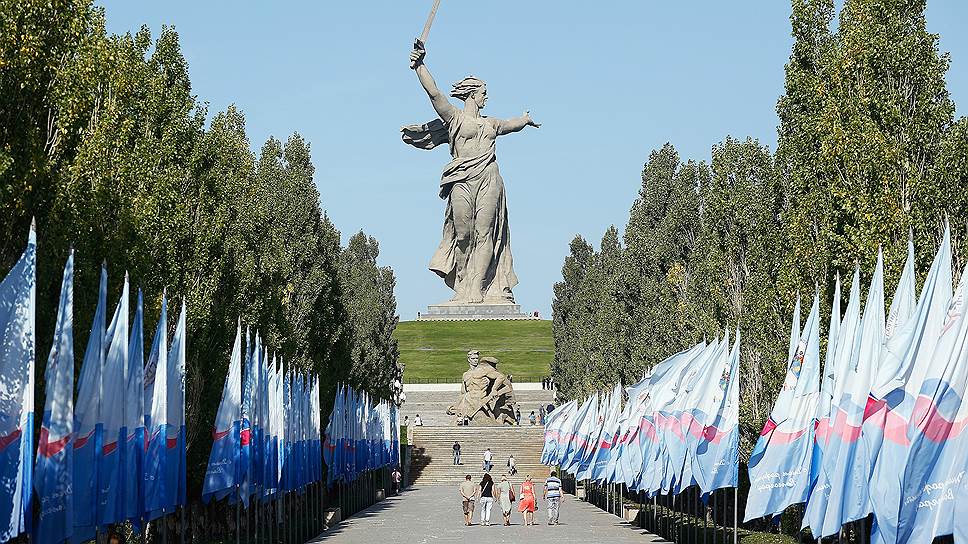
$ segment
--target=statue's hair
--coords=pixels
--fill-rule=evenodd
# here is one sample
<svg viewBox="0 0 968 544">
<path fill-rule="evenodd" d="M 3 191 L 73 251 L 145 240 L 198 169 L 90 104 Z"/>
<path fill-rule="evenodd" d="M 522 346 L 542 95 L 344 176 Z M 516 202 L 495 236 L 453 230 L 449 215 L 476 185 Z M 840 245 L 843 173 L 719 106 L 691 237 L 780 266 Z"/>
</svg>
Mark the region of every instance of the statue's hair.
<svg viewBox="0 0 968 544">
<path fill-rule="evenodd" d="M 461 100 L 465 100 L 478 90 L 485 87 L 486 83 L 482 80 L 473 76 L 469 76 L 454 84 L 451 92 L 451 96 Z"/>
</svg>

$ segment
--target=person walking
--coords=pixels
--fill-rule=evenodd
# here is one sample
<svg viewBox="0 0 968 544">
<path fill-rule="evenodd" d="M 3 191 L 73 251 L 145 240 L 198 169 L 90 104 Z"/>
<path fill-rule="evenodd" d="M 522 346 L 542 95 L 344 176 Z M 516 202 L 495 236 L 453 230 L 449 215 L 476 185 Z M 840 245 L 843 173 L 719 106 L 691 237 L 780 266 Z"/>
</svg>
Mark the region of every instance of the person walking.
<svg viewBox="0 0 968 544">
<path fill-rule="evenodd" d="M 483 454 L 483 468 L 482 466 L 484 472 L 490 472 L 493 466 L 492 459 L 493 455 L 490 449 L 488 447 Z"/>
<path fill-rule="evenodd" d="M 518 509 L 523 515 L 525 527 L 534 525 L 534 513 L 536 510 L 536 498 L 534 492 L 534 485 L 530 473 L 526 478 L 525 482 L 521 484 L 519 492 L 520 501 Z"/>
<path fill-rule="evenodd" d="M 550 475 L 545 482 L 545 488 L 543 494 L 543 499 L 547 501 L 548 525 L 558 525 L 559 519 L 560 502 L 562 498 L 561 487 L 561 481 L 557 476 L 555 471 L 551 471 Z"/>
<path fill-rule="evenodd" d="M 480 508 L 481 526 L 490 526 L 490 515 L 494 500 L 493 495 L 494 489 L 494 483 L 490 473 L 485 473 L 479 485 Z"/>
<path fill-rule="evenodd" d="M 419 414 L 415 414 L 414 425 L 417 426 L 423 426 L 423 423 L 421 418 Z"/>
<path fill-rule="evenodd" d="M 536 415 L 533 409 L 530 413 L 529 417 L 529 421 L 531 426 L 535 426 L 536 424 Z"/>
<path fill-rule="evenodd" d="M 471 475 L 467 474 L 459 486 L 459 492 L 461 496 L 465 522 L 465 526 L 471 526 L 473 517 L 474 506 L 477 490 L 478 488 L 471 482 Z"/>
<path fill-rule="evenodd" d="M 515 414 L 516 423 L 519 427 L 521 423 L 521 415 L 520 408 L 517 408 Z"/>
<path fill-rule="evenodd" d="M 546 414 L 544 405 L 539 406 L 539 424 L 544 425 L 545 421 L 545 418 Z"/>
<path fill-rule="evenodd" d="M 402 475 L 398 467 L 395 467 L 391 475 L 392 489 L 392 494 L 396 495 L 400 493 L 401 489 L 401 485 Z"/>
<path fill-rule="evenodd" d="M 502 481 L 497 487 L 498 496 L 504 519 L 504 526 L 510 526 L 510 519 L 512 507 L 515 498 L 512 484 L 508 481 L 508 477 L 506 474 L 502 476 Z"/>
<path fill-rule="evenodd" d="M 507 463 L 508 473 L 512 476 L 517 474 L 516 462 L 512 453 L 508 458 Z"/>
<path fill-rule="evenodd" d="M 461 465 L 461 460 L 460 454 L 461 448 L 459 442 L 455 441 L 453 448 L 453 465 Z"/>
</svg>

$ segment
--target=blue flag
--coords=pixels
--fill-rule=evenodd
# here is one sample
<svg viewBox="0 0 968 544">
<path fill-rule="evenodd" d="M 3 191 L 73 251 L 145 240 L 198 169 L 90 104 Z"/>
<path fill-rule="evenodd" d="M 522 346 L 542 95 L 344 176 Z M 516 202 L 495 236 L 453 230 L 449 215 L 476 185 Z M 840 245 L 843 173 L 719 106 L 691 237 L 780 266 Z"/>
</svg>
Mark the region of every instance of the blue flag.
<svg viewBox="0 0 968 544">
<path fill-rule="evenodd" d="M 238 465 L 240 456 L 241 396 L 241 378 L 242 374 L 241 361 L 241 322 L 239 322 L 237 333 L 233 347 L 227 376 L 223 389 L 223 393 L 213 429 L 213 443 L 203 485 L 202 500 L 207 504 L 213 496 L 218 500 L 226 496 L 235 489 L 239 482 L 237 478 L 239 474 Z"/>
<path fill-rule="evenodd" d="M 187 505 L 186 442 L 185 413 L 185 389 L 186 339 L 186 306 L 183 302 L 168 356 L 167 432 L 165 482 L 167 493 L 166 511 L 173 511 L 175 507 Z"/>
<path fill-rule="evenodd" d="M 124 400 L 124 425 L 122 435 L 125 439 L 121 455 L 121 462 L 123 478 L 123 490 L 122 499 L 124 519 L 133 521 L 135 528 L 139 529 L 144 507 L 143 483 L 145 434 L 143 393 L 144 385 L 144 345 L 143 322 L 143 294 L 139 288 L 135 316 L 131 331 L 128 349 L 127 379 Z"/>
<path fill-rule="evenodd" d="M 106 335 L 107 354 L 102 372 L 102 382 L 100 404 L 101 421 L 103 426 L 103 444 L 98 460 L 100 464 L 98 471 L 98 526 L 120 522 L 124 519 L 121 461 L 121 446 L 127 438 L 123 436 L 124 414 L 124 398 L 126 386 L 127 349 L 129 341 L 128 326 L 129 288 L 126 274 L 121 297 Z"/>
<path fill-rule="evenodd" d="M 252 405 L 255 383 L 255 375 L 253 367 L 253 353 L 251 347 L 251 334 L 247 327 L 246 336 L 246 346 L 241 409 L 240 443 L 241 447 L 239 467 L 240 497 L 244 505 L 248 507 L 250 492 L 252 438 Z"/>
<path fill-rule="evenodd" d="M 77 400 L 74 413 L 74 429 L 75 433 L 73 475 L 75 541 L 93 538 L 97 521 L 98 460 L 102 445 L 102 426 L 100 415 L 101 374 L 106 354 L 105 332 L 106 326 L 107 269 L 102 265 L 98 302 L 79 378 Z"/>
<path fill-rule="evenodd" d="M 36 277 L 36 234 L 32 224 L 26 250 L 0 285 L 0 376 L 2 380 L 0 399 L 0 541 L 9 540 L 28 530 L 28 523 L 32 490 L 32 448 L 34 393 Z"/>
<path fill-rule="evenodd" d="M 73 497 L 72 484 L 73 462 L 73 393 L 74 386 L 73 329 L 73 251 L 72 249 L 64 270 L 54 338 L 45 371 L 46 391 L 45 406 L 36 459 L 34 485 L 40 506 L 34 536 L 37 543 L 44 544 L 54 544 L 70 539 L 73 533 Z"/>
<path fill-rule="evenodd" d="M 167 298 L 163 293 L 159 322 L 156 328 L 151 350 L 144 371 L 144 394 L 146 443 L 144 457 L 144 514 L 152 519 L 149 513 L 161 511 L 168 502 L 168 492 L 164 476 L 166 472 L 166 445 L 168 381 L 167 318 Z"/>
</svg>

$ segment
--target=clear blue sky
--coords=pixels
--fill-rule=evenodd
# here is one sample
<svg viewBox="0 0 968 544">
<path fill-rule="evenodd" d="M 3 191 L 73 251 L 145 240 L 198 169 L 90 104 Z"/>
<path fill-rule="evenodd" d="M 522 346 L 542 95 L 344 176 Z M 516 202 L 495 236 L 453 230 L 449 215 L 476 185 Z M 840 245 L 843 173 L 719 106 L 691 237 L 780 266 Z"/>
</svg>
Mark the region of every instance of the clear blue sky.
<svg viewBox="0 0 968 544">
<path fill-rule="evenodd" d="M 708 159 L 710 147 L 727 136 L 753 137 L 775 149 L 777 119 L 775 109 L 790 48 L 789 3 L 781 0 L 746 2 L 698 2 L 539 0 L 443 1 L 427 45 L 427 64 L 442 88 L 470 73 L 488 81 L 489 100 L 485 114 L 510 118 L 529 108 L 542 127 L 503 137 L 498 143 L 498 158 L 507 188 L 515 267 L 521 282 L 514 292 L 523 309 L 549 317 L 553 291 L 570 240 L 579 233 L 596 245 L 609 224 L 623 227 L 640 185 L 640 171 L 651 150 L 672 141 L 683 158 Z M 422 28 L 432 0 L 246 2 L 200 1 L 132 2 L 128 0 L 98 0 L 106 9 L 109 32 L 123 33 L 147 24 L 156 37 L 163 24 L 173 25 L 179 33 L 196 94 L 215 112 L 235 103 L 245 113 L 249 138 L 257 151 L 270 135 L 283 140 L 296 130 L 311 142 L 322 205 L 346 238 L 361 229 L 380 239 L 381 263 L 392 267 L 397 277 L 397 299 L 402 320 L 412 319 L 429 304 L 446 300 L 450 292 L 426 266 L 440 239 L 444 204 L 437 196 L 440 171 L 449 158 L 445 148 L 423 152 L 401 143 L 399 126 L 431 119 L 435 115 L 407 63 L 412 42 Z M 953 55 L 948 84 L 962 116 L 968 103 L 968 38 L 961 27 L 968 18 L 968 4 L 962 0 L 930 0 L 928 29 L 941 35 L 941 48 Z"/>
</svg>

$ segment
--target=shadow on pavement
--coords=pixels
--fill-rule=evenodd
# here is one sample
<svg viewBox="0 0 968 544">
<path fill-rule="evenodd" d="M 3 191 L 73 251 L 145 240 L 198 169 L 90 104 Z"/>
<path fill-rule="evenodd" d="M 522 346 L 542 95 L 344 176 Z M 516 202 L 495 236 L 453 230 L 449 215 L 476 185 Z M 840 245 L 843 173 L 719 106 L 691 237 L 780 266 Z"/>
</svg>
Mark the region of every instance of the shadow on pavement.
<svg viewBox="0 0 968 544">
<path fill-rule="evenodd" d="M 313 539 L 309 543 L 324 542 L 340 535 L 349 527 L 350 523 L 356 520 L 362 520 L 378 516 L 385 511 L 393 508 L 397 503 L 405 498 L 407 494 L 416 490 L 418 488 L 410 488 L 397 495 L 388 498 L 365 509 L 342 521 L 334 527 L 328 529 Z"/>
</svg>

